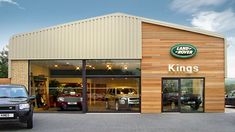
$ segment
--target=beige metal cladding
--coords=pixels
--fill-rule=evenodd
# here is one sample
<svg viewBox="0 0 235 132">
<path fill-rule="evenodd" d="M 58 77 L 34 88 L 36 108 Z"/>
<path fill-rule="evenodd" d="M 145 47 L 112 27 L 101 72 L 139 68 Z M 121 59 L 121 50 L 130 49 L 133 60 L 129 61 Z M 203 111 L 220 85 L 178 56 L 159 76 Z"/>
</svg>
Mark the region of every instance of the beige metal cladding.
<svg viewBox="0 0 235 132">
<path fill-rule="evenodd" d="M 141 59 L 141 22 L 138 18 L 119 14 L 110 14 L 112 15 L 103 16 L 79 21 L 56 26 L 43 29 L 38 31 L 16 35 L 11 38 L 10 43 L 10 50 L 9 56 L 11 60 L 46 59 Z"/>
</svg>

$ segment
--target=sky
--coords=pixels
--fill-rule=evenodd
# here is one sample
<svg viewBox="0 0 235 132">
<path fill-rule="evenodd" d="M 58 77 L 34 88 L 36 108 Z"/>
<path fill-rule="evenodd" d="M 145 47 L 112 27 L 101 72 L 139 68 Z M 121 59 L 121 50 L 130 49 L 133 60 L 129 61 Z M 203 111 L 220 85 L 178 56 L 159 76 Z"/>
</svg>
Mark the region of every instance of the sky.
<svg viewBox="0 0 235 132">
<path fill-rule="evenodd" d="M 227 53 L 227 73 L 229 78 L 235 78 L 235 0 L 0 0 L 0 49 L 4 48 L 8 43 L 9 38 L 14 34 L 33 31 L 42 28 L 74 21 L 108 14 L 118 12 L 154 19 L 158 20 L 202 29 L 219 33 L 225 36 L 228 44 Z"/>
</svg>

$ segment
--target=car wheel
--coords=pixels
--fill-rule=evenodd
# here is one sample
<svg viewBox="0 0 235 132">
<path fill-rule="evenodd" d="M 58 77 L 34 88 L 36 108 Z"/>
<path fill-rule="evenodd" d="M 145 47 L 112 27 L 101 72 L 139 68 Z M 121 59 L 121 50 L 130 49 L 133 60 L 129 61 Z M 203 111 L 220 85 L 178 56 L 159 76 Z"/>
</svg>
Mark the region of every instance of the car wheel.
<svg viewBox="0 0 235 132">
<path fill-rule="evenodd" d="M 118 111 L 119 109 L 119 104 L 117 100 L 115 103 L 115 110 Z"/>
<path fill-rule="evenodd" d="M 33 127 L 33 116 L 31 116 L 27 121 L 27 127 L 28 129 L 32 129 Z"/>
<path fill-rule="evenodd" d="M 201 104 L 197 104 L 196 102 L 195 107 L 195 109 L 198 110 L 200 105 Z"/>
<path fill-rule="evenodd" d="M 108 109 L 110 108 L 108 100 L 106 100 L 105 103 L 105 108 Z"/>
<path fill-rule="evenodd" d="M 82 106 L 80 106 L 79 109 L 80 110 L 82 111 Z"/>
<path fill-rule="evenodd" d="M 191 104 L 191 108 L 195 110 L 198 110 L 200 105 L 196 104 L 192 105 Z"/>
<path fill-rule="evenodd" d="M 62 111 L 67 110 L 67 105 L 63 104 L 61 107 L 61 109 Z"/>
</svg>

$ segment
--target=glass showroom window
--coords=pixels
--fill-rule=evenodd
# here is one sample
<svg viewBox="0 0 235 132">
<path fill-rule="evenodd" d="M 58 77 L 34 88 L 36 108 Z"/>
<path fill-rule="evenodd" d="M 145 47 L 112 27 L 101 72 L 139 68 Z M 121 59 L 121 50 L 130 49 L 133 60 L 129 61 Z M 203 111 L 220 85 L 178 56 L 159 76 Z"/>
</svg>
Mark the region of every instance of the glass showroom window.
<svg viewBox="0 0 235 132">
<path fill-rule="evenodd" d="M 163 112 L 179 112 L 180 108 L 179 107 L 179 79 L 163 79 L 162 86 L 163 87 L 162 90 L 163 91 L 162 94 L 162 108 Z"/>
<path fill-rule="evenodd" d="M 137 78 L 89 78 L 88 80 L 87 78 L 88 85 L 89 84 L 87 88 L 87 93 L 88 101 L 87 99 L 88 105 L 88 111 L 92 112 L 127 112 L 125 111 L 134 112 L 139 112 L 139 103 L 140 105 L 139 98 L 140 90 L 139 83 L 139 79 Z"/>
<path fill-rule="evenodd" d="M 136 76 L 140 76 L 140 60 L 87 60 L 86 63 L 86 74 L 89 75 L 117 75 Z"/>
<path fill-rule="evenodd" d="M 162 85 L 162 111 L 165 112 L 203 112 L 204 110 L 204 79 L 202 78 L 163 78 Z"/>
<path fill-rule="evenodd" d="M 30 78 L 31 86 L 30 91 L 31 95 L 35 95 L 36 99 L 34 103 L 35 109 L 36 111 L 51 110 L 49 111 L 66 110 L 81 110 L 82 108 L 81 102 L 82 100 L 82 61 L 78 60 L 50 60 L 46 61 L 30 61 Z"/>
<path fill-rule="evenodd" d="M 89 112 L 139 112 L 140 110 L 140 61 L 138 60 L 87 60 L 86 70 L 87 76 L 87 103 Z"/>
<path fill-rule="evenodd" d="M 204 104 L 203 92 L 204 88 L 204 79 L 181 79 L 181 99 L 180 97 L 181 103 L 181 112 L 203 112 Z"/>
</svg>

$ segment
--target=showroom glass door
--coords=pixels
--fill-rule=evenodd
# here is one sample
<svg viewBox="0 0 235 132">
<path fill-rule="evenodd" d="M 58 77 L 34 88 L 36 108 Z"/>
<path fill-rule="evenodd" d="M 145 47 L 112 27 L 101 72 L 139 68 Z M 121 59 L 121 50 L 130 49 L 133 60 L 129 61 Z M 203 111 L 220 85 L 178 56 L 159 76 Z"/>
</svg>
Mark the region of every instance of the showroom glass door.
<svg viewBox="0 0 235 132">
<path fill-rule="evenodd" d="M 180 111 L 179 106 L 179 79 L 163 79 L 162 86 L 162 111 L 165 112 L 178 112 Z"/>
<path fill-rule="evenodd" d="M 165 112 L 181 112 L 185 113 L 200 112 L 204 112 L 204 91 L 205 79 L 203 78 L 196 77 L 194 78 L 164 78 L 162 81 L 162 111 Z"/>
</svg>

